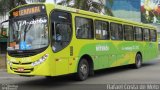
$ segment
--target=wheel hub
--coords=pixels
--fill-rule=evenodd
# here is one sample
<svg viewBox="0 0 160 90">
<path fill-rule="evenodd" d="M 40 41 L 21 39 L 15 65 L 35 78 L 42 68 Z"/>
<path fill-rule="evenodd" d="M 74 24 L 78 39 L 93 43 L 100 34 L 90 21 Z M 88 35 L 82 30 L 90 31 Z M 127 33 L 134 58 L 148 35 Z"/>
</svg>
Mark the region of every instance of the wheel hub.
<svg viewBox="0 0 160 90">
<path fill-rule="evenodd" d="M 87 71 L 87 66 L 84 64 L 82 64 L 80 68 L 81 73 L 84 75 L 86 75 L 88 70 Z"/>
</svg>

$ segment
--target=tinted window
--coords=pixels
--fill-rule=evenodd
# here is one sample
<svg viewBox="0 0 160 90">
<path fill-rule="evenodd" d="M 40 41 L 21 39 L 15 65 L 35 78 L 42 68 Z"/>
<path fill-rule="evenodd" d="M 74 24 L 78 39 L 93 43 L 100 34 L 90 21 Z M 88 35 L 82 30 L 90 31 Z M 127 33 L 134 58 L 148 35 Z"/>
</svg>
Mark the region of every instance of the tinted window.
<svg viewBox="0 0 160 90">
<path fill-rule="evenodd" d="M 115 23 L 111 23 L 110 25 L 111 37 L 112 40 L 123 40 L 123 32 L 122 25 L 120 24 Z"/>
<path fill-rule="evenodd" d="M 95 25 L 96 35 L 96 39 L 100 39 L 104 40 L 105 39 L 109 39 L 109 33 L 108 22 L 100 21 L 95 21 Z"/>
<path fill-rule="evenodd" d="M 143 39 L 143 35 L 142 28 L 136 27 L 135 28 L 135 40 L 138 41 L 142 41 Z"/>
<path fill-rule="evenodd" d="M 150 40 L 154 42 L 157 40 L 157 35 L 156 30 L 150 30 Z"/>
<path fill-rule="evenodd" d="M 76 37 L 80 39 L 92 39 L 94 34 L 93 31 L 94 33 L 93 27 L 93 23 L 92 19 L 89 19 L 80 17 L 76 17 Z"/>
<path fill-rule="evenodd" d="M 52 32 L 52 48 L 54 52 L 57 52 L 61 50 L 67 46 L 71 40 L 72 35 L 71 22 L 71 15 L 69 13 L 56 11 L 52 13 L 51 16 Z"/>
<path fill-rule="evenodd" d="M 143 32 L 143 37 L 144 41 L 149 41 L 150 40 L 149 37 L 149 29 L 144 29 Z"/>
<path fill-rule="evenodd" d="M 131 41 L 134 40 L 134 34 L 133 27 L 128 25 L 125 25 L 124 28 L 124 36 L 125 40 Z"/>
<path fill-rule="evenodd" d="M 51 18 L 52 22 L 56 21 L 57 22 L 62 22 L 71 23 L 71 18 L 69 13 L 59 11 L 55 11 L 57 12 L 52 13 Z"/>
</svg>

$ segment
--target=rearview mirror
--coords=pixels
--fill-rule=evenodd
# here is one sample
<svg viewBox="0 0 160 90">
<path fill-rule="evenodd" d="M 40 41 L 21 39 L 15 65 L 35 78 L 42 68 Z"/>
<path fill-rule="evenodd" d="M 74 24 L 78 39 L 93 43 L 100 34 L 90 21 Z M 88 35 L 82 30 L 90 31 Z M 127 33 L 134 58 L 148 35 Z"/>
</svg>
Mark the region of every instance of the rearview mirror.
<svg viewBox="0 0 160 90">
<path fill-rule="evenodd" d="M 4 23 L 6 23 L 10 20 L 7 20 L 0 23 L 0 36 L 8 37 L 7 36 L 7 28 L 4 27 Z"/>
<path fill-rule="evenodd" d="M 1 30 L 3 26 L 2 25 L 0 22 L 0 30 Z"/>
<path fill-rule="evenodd" d="M 0 35 L 2 35 L 3 27 L 2 23 L 0 23 Z"/>
</svg>

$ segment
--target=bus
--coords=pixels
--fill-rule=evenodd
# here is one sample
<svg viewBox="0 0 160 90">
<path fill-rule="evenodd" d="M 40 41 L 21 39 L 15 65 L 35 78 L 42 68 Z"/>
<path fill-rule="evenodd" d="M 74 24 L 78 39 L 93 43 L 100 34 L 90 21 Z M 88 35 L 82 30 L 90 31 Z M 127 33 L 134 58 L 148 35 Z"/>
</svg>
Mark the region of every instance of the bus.
<svg viewBox="0 0 160 90">
<path fill-rule="evenodd" d="M 90 75 L 94 75 L 94 71 L 96 70 L 113 67 L 125 65 L 132 65 L 136 68 L 140 68 L 143 63 L 155 59 L 158 55 L 158 49 L 157 34 L 156 27 L 149 25 L 117 18 L 105 15 L 101 15 L 96 13 L 91 12 L 72 8 L 48 3 L 43 4 L 30 4 L 19 6 L 14 9 L 10 11 L 9 22 L 9 34 L 7 50 L 7 69 L 8 73 L 20 75 L 25 76 L 41 76 L 50 77 L 63 75 L 72 74 L 76 76 L 77 80 L 86 80 Z"/>
</svg>

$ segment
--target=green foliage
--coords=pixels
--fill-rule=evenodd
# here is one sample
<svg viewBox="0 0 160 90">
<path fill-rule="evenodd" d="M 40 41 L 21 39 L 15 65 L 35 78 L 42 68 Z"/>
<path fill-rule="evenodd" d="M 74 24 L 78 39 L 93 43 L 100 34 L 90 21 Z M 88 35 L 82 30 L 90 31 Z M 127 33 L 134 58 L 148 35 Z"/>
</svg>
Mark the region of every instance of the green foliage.
<svg viewBox="0 0 160 90">
<path fill-rule="evenodd" d="M 92 3 L 92 10 L 90 10 L 91 8 L 91 6 L 87 3 L 91 0 L 74 0 L 74 3 L 73 5 L 70 5 L 71 2 L 73 2 L 73 0 L 67 0 L 65 1 L 66 0 L 62 1 L 59 3 L 58 4 L 67 6 L 79 9 L 90 11 L 96 12 L 100 12 L 104 6 L 101 4 L 96 3 Z M 96 9 L 98 10 L 95 10 Z"/>
<path fill-rule="evenodd" d="M 114 16 L 112 12 L 112 9 L 111 8 L 114 2 L 113 0 L 108 0 L 106 1 L 107 5 L 105 7 L 105 14 L 110 16 Z M 108 5 L 109 5 L 109 6 L 108 7 Z"/>
<path fill-rule="evenodd" d="M 7 12 L 13 8 L 14 8 L 19 5 L 26 4 L 25 0 L 0 0 L 0 15 L 3 15 Z"/>
<path fill-rule="evenodd" d="M 112 9 L 106 6 L 104 6 L 103 2 L 97 3 L 93 2 L 92 5 L 89 5 L 88 2 L 93 0 L 63 0 L 59 3 L 56 4 L 68 6 L 74 8 L 80 9 L 88 11 L 90 11 L 98 13 L 102 12 L 103 9 L 105 9 L 103 13 L 109 15 L 113 16 L 113 14 L 111 10 Z M 113 0 L 107 0 L 107 4 L 108 2 L 112 7 L 113 4 Z M 72 2 L 74 1 L 74 4 L 72 5 L 69 4 Z"/>
</svg>

